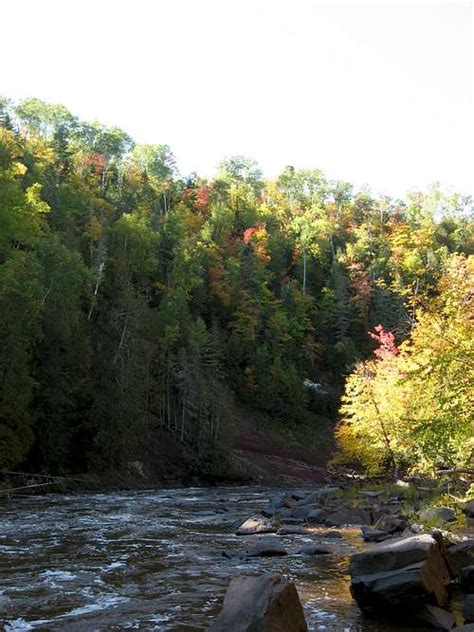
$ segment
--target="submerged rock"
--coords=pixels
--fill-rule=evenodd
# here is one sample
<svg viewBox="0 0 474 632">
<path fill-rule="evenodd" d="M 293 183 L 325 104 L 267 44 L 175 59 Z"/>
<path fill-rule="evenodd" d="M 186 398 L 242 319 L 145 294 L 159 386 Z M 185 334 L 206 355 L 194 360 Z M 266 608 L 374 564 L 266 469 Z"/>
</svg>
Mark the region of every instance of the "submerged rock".
<svg viewBox="0 0 474 632">
<path fill-rule="evenodd" d="M 263 540 L 257 543 L 246 551 L 245 557 L 267 557 L 282 556 L 289 555 L 287 551 L 281 544 L 278 540 Z"/>
<path fill-rule="evenodd" d="M 396 617 L 418 611 L 425 603 L 433 603 L 442 607 L 447 601 L 446 587 L 451 580 L 443 553 L 442 544 L 433 535 L 425 534 L 403 538 L 398 538 L 376 545 L 368 551 L 354 555 L 350 561 L 351 592 L 362 611 L 369 616 L 379 615 Z"/>
<path fill-rule="evenodd" d="M 261 533 L 275 533 L 277 530 L 277 528 L 272 521 L 259 514 L 255 514 L 246 519 L 236 530 L 236 535 L 251 535 Z"/>
<path fill-rule="evenodd" d="M 306 555 L 324 555 L 331 554 L 335 551 L 331 548 L 323 545 L 311 545 L 301 548 L 298 552 L 299 554 Z"/>
<path fill-rule="evenodd" d="M 222 611 L 209 628 L 209 632 L 307 632 L 307 628 L 302 607 L 294 584 L 286 580 L 283 576 L 275 574 L 266 574 L 256 577 L 239 576 L 233 579 L 228 587 L 225 597 Z"/>
</svg>

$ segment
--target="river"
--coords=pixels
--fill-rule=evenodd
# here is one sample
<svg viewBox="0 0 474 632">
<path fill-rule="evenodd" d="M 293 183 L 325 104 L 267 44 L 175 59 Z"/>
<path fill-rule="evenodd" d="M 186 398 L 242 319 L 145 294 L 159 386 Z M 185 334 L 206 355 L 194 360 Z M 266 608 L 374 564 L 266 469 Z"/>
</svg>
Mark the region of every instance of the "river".
<svg viewBox="0 0 474 632">
<path fill-rule="evenodd" d="M 253 487 L 227 488 L 221 487 L 99 494 L 51 495 L 14 498 L 0 506 L 0 616 L 5 632 L 24 630 L 59 630 L 64 631 L 115 630 L 204 631 L 219 611 L 223 595 L 231 578 L 239 574 L 257 574 L 267 571 L 279 572 L 294 580 L 303 603 L 309 630 L 335 632 L 395 632 L 399 627 L 364 620 L 350 597 L 347 572 L 348 557 L 359 545 L 360 537 L 353 531 L 335 545 L 335 555 L 317 556 L 297 555 L 298 547 L 318 542 L 315 535 L 277 536 L 290 552 L 287 557 L 239 559 L 222 556 L 223 550 L 231 554 L 241 552 L 261 536 L 241 537 L 234 536 L 235 524 L 269 503 L 269 496 L 279 490 Z"/>
</svg>

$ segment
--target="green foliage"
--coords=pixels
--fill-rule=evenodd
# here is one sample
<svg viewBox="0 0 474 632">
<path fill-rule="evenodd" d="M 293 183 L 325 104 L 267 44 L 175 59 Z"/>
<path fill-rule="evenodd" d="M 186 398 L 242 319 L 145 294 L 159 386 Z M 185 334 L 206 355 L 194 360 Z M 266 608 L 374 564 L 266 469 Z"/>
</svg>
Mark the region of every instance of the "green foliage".
<svg viewBox="0 0 474 632">
<path fill-rule="evenodd" d="M 255 161 L 238 155 L 222 161 L 216 179 L 181 178 L 168 145 L 136 145 L 122 129 L 81 121 L 62 106 L 28 98 L 16 105 L 1 97 L 0 110 L 0 467 L 21 465 L 57 473 L 111 470 L 140 456 L 140 449 L 164 430 L 186 445 L 201 470 L 218 477 L 236 465 L 228 455 L 234 398 L 281 419 L 306 419 L 309 410 L 326 414 L 336 394 L 311 394 L 304 382 L 319 382 L 324 373 L 337 381 L 372 351 L 367 330 L 380 323 L 396 332 L 399 342 L 407 337 L 418 309 L 438 294 L 443 303 L 432 302 L 426 313 L 441 318 L 438 330 L 418 312 L 418 323 L 402 353 L 413 389 L 409 397 L 401 387 L 399 365 L 370 361 L 348 378 L 346 407 L 358 401 L 361 418 L 357 439 L 368 452 L 363 461 L 374 470 L 391 461 L 411 467 L 414 456 L 426 469 L 436 461 L 462 462 L 461 442 L 467 431 L 466 372 L 455 351 L 462 344 L 462 354 L 470 354 L 464 329 L 451 330 L 448 324 L 459 321 L 455 306 L 460 304 L 439 275 L 450 266 L 453 287 L 461 287 L 463 278 L 454 275 L 465 266 L 449 254 L 472 251 L 471 200 L 433 190 L 413 195 L 405 202 L 354 192 L 349 183 L 328 180 L 319 170 L 287 168 L 275 181 L 264 181 Z M 385 417 L 393 437 L 387 442 L 374 401 Z M 283 422 L 291 436 L 299 434 L 295 423 Z M 429 340 L 430 354 L 421 344 L 419 331 Z M 398 411 L 410 416 L 410 433 Z M 313 428 L 317 442 L 327 429 Z M 439 338 L 458 342 L 436 347 Z M 378 400 L 388 393 L 386 406 Z M 417 449 L 410 448 L 416 434 Z M 454 397 L 448 399 L 448 382 Z"/>
</svg>

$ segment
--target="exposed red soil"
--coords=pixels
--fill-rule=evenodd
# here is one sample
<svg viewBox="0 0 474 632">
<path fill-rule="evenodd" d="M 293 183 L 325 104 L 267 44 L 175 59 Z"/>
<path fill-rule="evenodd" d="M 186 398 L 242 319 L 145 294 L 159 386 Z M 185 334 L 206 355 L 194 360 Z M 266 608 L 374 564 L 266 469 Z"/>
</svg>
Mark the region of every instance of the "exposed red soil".
<svg viewBox="0 0 474 632">
<path fill-rule="evenodd" d="M 329 457 L 328 454 L 315 454 L 313 450 L 300 446 L 285 446 L 281 440 L 277 440 L 271 433 L 264 429 L 257 428 L 251 423 L 240 422 L 237 427 L 233 451 L 239 457 L 244 459 L 250 463 L 256 471 L 258 476 L 266 481 L 287 483 L 294 482 L 308 482 L 312 483 L 325 481 L 326 473 L 326 462 Z"/>
</svg>

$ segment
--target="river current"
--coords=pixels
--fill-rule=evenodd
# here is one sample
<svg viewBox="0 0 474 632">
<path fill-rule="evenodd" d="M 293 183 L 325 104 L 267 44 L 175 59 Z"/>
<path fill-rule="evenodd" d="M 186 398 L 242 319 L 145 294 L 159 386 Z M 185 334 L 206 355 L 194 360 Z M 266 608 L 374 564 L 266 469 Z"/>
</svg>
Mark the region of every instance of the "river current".
<svg viewBox="0 0 474 632">
<path fill-rule="evenodd" d="M 219 487 L 102 494 L 53 495 L 14 498 L 0 506 L 0 619 L 6 632 L 25 630 L 83 631 L 106 630 L 204 631 L 219 611 L 226 588 L 231 578 L 240 574 L 257 574 L 268 571 L 281 573 L 295 581 L 303 605 L 310 630 L 334 632 L 394 632 L 401 628 L 363 619 L 349 594 L 348 557 L 360 544 L 358 533 L 348 531 L 343 539 L 333 543 L 334 554 L 311 556 L 297 554 L 302 546 L 323 542 L 316 534 L 277 537 L 290 553 L 285 557 L 238 559 L 237 555 L 264 536 L 239 537 L 234 535 L 236 525 L 252 513 L 265 508 L 276 489 L 250 487 L 232 488 Z"/>
</svg>

